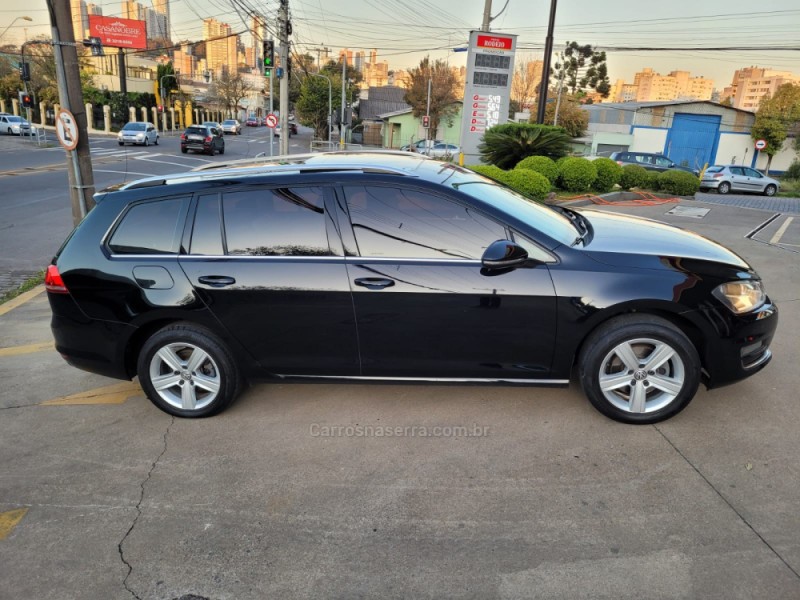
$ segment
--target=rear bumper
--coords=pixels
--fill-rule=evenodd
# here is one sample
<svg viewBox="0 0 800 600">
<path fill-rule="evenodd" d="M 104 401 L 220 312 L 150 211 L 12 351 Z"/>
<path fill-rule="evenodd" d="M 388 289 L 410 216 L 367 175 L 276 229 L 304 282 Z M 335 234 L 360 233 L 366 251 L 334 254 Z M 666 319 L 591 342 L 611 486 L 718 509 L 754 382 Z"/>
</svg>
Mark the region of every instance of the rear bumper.
<svg viewBox="0 0 800 600">
<path fill-rule="evenodd" d="M 701 180 L 699 187 L 705 189 L 716 189 L 719 185 L 722 180 Z"/>
<path fill-rule="evenodd" d="M 202 142 L 191 142 L 185 143 L 181 142 L 181 148 L 193 150 L 202 150 L 206 151 L 211 148 L 211 144 L 207 144 Z"/>
</svg>

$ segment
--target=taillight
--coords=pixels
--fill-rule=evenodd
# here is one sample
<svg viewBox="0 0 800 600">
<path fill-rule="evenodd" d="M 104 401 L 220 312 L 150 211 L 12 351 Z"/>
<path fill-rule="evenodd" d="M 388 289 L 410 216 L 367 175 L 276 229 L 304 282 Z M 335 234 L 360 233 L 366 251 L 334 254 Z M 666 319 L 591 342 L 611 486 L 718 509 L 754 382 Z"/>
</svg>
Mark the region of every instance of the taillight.
<svg viewBox="0 0 800 600">
<path fill-rule="evenodd" d="M 212 138 L 213 137 L 209 136 L 205 138 L 205 142 L 207 143 L 211 143 L 212 139 Z"/>
<path fill-rule="evenodd" d="M 181 140 L 185 140 L 186 138 L 186 137 L 185 133 L 182 133 L 180 137 Z"/>
<path fill-rule="evenodd" d="M 723 177 L 723 174 L 721 173 L 717 173 L 713 175 L 713 178 L 718 179 Z"/>
<path fill-rule="evenodd" d="M 623 164 L 623 162 L 618 160 L 619 161 L 616 161 L 618 165 L 622 166 Z"/>
<path fill-rule="evenodd" d="M 49 265 L 46 272 L 45 279 L 45 287 L 47 291 L 52 293 L 67 294 L 69 293 L 65 285 L 56 265 Z"/>
</svg>

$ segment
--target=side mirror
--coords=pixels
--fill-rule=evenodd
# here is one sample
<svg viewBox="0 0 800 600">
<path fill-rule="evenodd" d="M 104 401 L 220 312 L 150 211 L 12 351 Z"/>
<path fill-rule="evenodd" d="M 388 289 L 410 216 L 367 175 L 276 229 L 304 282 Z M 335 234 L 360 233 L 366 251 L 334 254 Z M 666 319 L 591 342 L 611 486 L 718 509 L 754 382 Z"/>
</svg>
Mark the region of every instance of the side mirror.
<svg viewBox="0 0 800 600">
<path fill-rule="evenodd" d="M 529 257 L 527 251 L 521 246 L 509 240 L 497 240 L 488 246 L 483 255 L 481 260 L 484 267 L 488 269 L 506 269 L 516 267 L 521 265 L 528 261 Z"/>
</svg>

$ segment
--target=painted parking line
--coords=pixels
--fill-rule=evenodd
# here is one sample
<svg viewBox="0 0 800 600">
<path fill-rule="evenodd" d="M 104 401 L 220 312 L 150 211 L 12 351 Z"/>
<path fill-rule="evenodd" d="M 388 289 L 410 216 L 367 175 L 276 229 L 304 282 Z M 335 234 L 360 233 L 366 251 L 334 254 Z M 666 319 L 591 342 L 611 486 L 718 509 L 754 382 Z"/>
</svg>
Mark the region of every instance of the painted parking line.
<svg viewBox="0 0 800 600">
<path fill-rule="evenodd" d="M 130 175 L 143 176 L 151 176 L 153 173 L 144 173 L 131 171 L 109 170 L 97 169 L 93 169 L 93 172 L 110 173 Z"/>
<path fill-rule="evenodd" d="M 114 404 L 121 404 L 125 402 L 130 398 L 143 395 L 141 387 L 135 382 L 124 382 L 105 386 L 74 394 L 45 401 L 40 403 L 41 406 L 89 405 Z"/>
<path fill-rule="evenodd" d="M 5 540 L 8 536 L 25 516 L 29 509 L 27 507 L 13 510 L 0 513 L 0 541 Z"/>
<path fill-rule="evenodd" d="M 791 222 L 793 221 L 794 217 L 788 217 L 776 232 L 770 240 L 770 244 L 778 244 L 788 228 Z"/>
<path fill-rule="evenodd" d="M 186 168 L 192 166 L 185 163 L 180 163 L 162 160 L 154 160 L 150 158 L 139 157 L 135 160 L 158 163 L 159 164 L 165 164 L 177 166 Z M 203 161 L 206 162 L 212 162 L 210 161 Z M 200 160 L 199 158 L 194 160 Z"/>
<path fill-rule="evenodd" d="M 15 356 L 46 351 L 53 350 L 55 344 L 51 341 L 48 342 L 10 347 L 0 348 L 0 357 Z"/>
<path fill-rule="evenodd" d="M 0 316 L 4 315 L 16 308 L 26 303 L 45 291 L 43 284 L 32 289 L 1 305 L 0 306 Z"/>
</svg>

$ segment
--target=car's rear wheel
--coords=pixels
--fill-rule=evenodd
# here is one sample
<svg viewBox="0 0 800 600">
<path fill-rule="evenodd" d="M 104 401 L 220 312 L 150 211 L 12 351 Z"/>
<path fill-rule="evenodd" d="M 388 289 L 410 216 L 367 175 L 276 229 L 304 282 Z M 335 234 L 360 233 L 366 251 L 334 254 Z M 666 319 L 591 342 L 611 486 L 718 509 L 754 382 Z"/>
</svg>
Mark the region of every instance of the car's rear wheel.
<svg viewBox="0 0 800 600">
<path fill-rule="evenodd" d="M 188 153 L 188 148 L 182 147 L 181 150 L 181 152 L 185 154 Z"/>
<path fill-rule="evenodd" d="M 124 142 L 121 141 L 119 142 L 118 143 L 119 146 L 124 146 Z"/>
<path fill-rule="evenodd" d="M 697 351 L 686 335 L 670 322 L 658 317 L 642 315 L 626 315 L 611 320 L 595 331 L 586 342 L 579 358 L 580 380 L 585 393 L 594 406 L 606 416 L 621 422 L 637 424 L 651 424 L 670 418 L 685 408 L 694 396 L 699 385 L 701 365 Z"/>
<path fill-rule="evenodd" d="M 160 330 L 147 340 L 140 353 L 137 366 L 140 384 L 151 401 L 163 411 L 176 416 L 193 418 L 210 416 L 219 412 L 231 404 L 238 394 L 241 386 L 240 374 L 230 353 L 222 341 L 207 329 L 190 324 L 174 324 Z"/>
<path fill-rule="evenodd" d="M 225 151 L 225 148 L 224 143 L 219 150 L 219 154 L 222 155 L 224 155 Z"/>
<path fill-rule="evenodd" d="M 213 144 L 212 144 L 209 149 L 208 152 L 209 155 L 213 157 L 215 154 L 216 153 Z"/>
<path fill-rule="evenodd" d="M 723 183 L 720 183 L 717 189 L 718 193 L 723 195 L 729 193 L 731 189 L 731 187 L 730 183 L 726 182 L 721 182 Z"/>
<path fill-rule="evenodd" d="M 155 139 L 154 145 L 156 145 L 156 147 L 159 143 L 159 136 L 157 135 Z"/>
<path fill-rule="evenodd" d="M 770 197 L 775 195 L 777 191 L 777 187 L 775 185 L 771 184 L 765 188 L 764 193 L 766 196 L 770 196 Z"/>
</svg>

